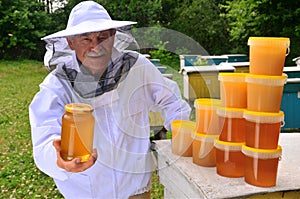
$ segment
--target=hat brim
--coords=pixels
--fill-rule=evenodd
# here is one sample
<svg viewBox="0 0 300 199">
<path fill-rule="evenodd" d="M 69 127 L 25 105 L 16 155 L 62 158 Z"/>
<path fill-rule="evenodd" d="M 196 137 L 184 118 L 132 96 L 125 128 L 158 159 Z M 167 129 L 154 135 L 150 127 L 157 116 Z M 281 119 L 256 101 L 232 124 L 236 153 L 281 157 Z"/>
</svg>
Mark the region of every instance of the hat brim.
<svg viewBox="0 0 300 199">
<path fill-rule="evenodd" d="M 42 38 L 41 39 L 41 40 L 45 40 L 49 39 L 65 37 L 83 34 L 85 33 L 102 31 L 112 29 L 119 28 L 125 26 L 136 24 L 138 22 L 128 21 L 127 21 L 107 20 L 100 20 L 96 22 L 90 21 L 83 22 L 75 26 L 49 35 Z"/>
</svg>

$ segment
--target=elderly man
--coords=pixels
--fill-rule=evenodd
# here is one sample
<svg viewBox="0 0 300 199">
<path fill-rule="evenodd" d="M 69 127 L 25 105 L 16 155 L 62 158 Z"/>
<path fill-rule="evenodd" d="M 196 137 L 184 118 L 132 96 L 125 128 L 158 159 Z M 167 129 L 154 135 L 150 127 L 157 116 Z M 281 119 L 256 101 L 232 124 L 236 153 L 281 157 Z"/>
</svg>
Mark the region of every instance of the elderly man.
<svg viewBox="0 0 300 199">
<path fill-rule="evenodd" d="M 33 151 L 35 163 L 40 170 L 52 177 L 63 196 L 67 198 L 150 198 L 151 180 L 151 175 L 156 166 L 150 148 L 150 131 L 148 115 L 149 111 L 160 111 L 165 121 L 164 125 L 169 131 L 172 120 L 189 119 L 190 108 L 186 102 L 182 100 L 177 84 L 161 75 L 159 71 L 146 58 L 134 51 L 121 51 L 113 47 L 116 31 L 121 27 L 134 24 L 136 22 L 112 20 L 106 10 L 100 5 L 92 1 L 86 1 L 78 4 L 71 11 L 66 29 L 43 38 L 51 48 L 51 54 L 55 59 L 56 68 L 45 79 L 40 86 L 40 90 L 35 96 L 29 108 L 32 133 Z M 93 106 L 95 121 L 93 146 L 96 152 L 87 162 L 81 162 L 78 158 L 68 161 L 63 160 L 60 153 L 60 143 L 62 120 L 65 105 L 71 103 L 85 103 Z"/>
</svg>

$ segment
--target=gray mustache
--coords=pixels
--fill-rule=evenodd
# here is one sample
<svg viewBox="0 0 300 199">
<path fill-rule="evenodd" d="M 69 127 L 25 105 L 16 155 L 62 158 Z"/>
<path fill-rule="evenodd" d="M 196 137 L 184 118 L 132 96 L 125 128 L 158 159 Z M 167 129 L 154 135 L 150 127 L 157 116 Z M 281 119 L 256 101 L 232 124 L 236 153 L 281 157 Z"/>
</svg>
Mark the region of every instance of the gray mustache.
<svg viewBox="0 0 300 199">
<path fill-rule="evenodd" d="M 107 54 L 106 53 L 106 52 L 102 50 L 98 52 L 92 51 L 87 53 L 86 56 L 89 57 L 99 57 Z"/>
</svg>

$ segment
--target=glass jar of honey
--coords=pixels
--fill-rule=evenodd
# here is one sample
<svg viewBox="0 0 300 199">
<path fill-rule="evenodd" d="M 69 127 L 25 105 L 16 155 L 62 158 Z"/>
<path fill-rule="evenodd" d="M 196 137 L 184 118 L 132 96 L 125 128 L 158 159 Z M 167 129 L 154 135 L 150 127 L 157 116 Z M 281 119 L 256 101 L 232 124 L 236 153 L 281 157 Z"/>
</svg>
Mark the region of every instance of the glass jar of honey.
<svg viewBox="0 0 300 199">
<path fill-rule="evenodd" d="M 80 158 L 82 163 L 88 160 L 92 154 L 93 144 L 94 126 L 95 120 L 92 113 L 93 111 L 93 107 L 87 104 L 77 103 L 71 103 L 73 104 L 68 104 L 64 107 L 66 111 L 62 118 L 61 143 L 61 155 L 63 159 L 67 161 L 71 160 L 75 158 Z"/>
</svg>

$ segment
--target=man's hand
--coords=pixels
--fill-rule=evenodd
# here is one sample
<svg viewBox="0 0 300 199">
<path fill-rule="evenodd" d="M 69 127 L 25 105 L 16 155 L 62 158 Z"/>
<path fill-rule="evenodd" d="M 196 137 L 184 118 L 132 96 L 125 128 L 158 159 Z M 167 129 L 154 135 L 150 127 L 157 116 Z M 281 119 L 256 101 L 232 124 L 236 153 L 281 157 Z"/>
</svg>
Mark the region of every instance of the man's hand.
<svg viewBox="0 0 300 199">
<path fill-rule="evenodd" d="M 158 132 L 154 132 L 154 136 L 149 139 L 151 140 L 158 140 L 167 139 L 167 134 L 166 136 L 167 132 L 167 131 L 163 126 L 162 129 L 161 128 Z"/>
<path fill-rule="evenodd" d="M 93 151 L 93 153 L 89 159 L 85 162 L 81 162 L 81 159 L 79 158 L 74 158 L 74 159 L 70 161 L 66 161 L 62 159 L 60 152 L 61 152 L 61 140 L 59 139 L 53 141 L 53 146 L 55 147 L 57 156 L 57 164 L 60 168 L 64 169 L 69 172 L 80 172 L 84 171 L 92 166 L 95 162 L 97 158 L 96 150 Z"/>
</svg>

